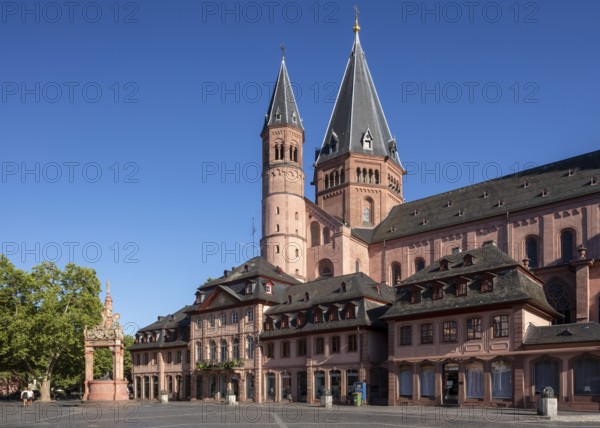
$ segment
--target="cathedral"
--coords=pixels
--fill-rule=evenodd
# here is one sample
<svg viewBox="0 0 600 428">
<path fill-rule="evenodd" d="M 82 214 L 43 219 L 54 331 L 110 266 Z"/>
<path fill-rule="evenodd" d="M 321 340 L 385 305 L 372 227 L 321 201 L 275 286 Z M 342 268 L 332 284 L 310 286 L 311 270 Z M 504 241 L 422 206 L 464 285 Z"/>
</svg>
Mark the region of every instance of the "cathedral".
<svg viewBox="0 0 600 428">
<path fill-rule="evenodd" d="M 403 177 L 406 173 L 362 50 L 358 20 L 354 27 L 354 42 L 325 135 L 314 164 L 315 201 L 305 197 L 304 127 L 283 57 L 260 137 L 263 163 L 261 254 L 198 287 L 190 304 L 139 330 L 132 348 L 134 395 L 139 400 L 159 399 L 159 391 L 166 391 L 171 400 L 262 402 L 316 402 L 324 395 L 331 395 L 334 403 L 349 403 L 358 385 L 367 385 L 363 396 L 369 404 L 470 405 L 534 408 L 543 387 L 552 387 L 560 409 L 600 410 L 600 266 L 594 263 L 600 256 L 600 150 L 411 202 L 403 201 Z"/>
</svg>

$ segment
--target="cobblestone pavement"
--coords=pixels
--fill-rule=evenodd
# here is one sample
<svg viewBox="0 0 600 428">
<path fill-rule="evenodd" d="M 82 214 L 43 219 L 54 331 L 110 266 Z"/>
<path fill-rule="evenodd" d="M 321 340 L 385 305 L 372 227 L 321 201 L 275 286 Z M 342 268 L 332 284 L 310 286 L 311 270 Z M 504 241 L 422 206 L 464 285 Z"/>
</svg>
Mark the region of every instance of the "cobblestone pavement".
<svg viewBox="0 0 600 428">
<path fill-rule="evenodd" d="M 282 428 L 296 428 L 322 426 L 357 427 L 405 427 L 409 428 L 444 427 L 542 427 L 600 427 L 600 412 L 560 412 L 558 419 L 548 420 L 537 416 L 533 410 L 474 407 L 389 407 L 367 406 L 359 407 L 339 406 L 329 409 L 299 403 L 281 404 L 244 404 L 229 406 L 224 404 L 193 402 L 177 402 L 162 404 L 150 402 L 90 403 L 60 401 L 47 403 L 36 402 L 33 406 L 24 409 L 19 402 L 0 402 L 0 427 L 62 426 L 67 427 L 140 427 L 167 428 L 183 426 L 224 427 L 257 427 L 270 426 Z"/>
</svg>

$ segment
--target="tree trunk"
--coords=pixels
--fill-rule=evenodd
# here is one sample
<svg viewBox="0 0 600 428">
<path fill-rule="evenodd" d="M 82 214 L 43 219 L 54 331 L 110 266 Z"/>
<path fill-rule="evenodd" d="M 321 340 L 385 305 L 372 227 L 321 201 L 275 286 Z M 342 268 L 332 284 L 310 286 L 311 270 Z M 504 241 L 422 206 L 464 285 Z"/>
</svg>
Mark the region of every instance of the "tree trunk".
<svg viewBox="0 0 600 428">
<path fill-rule="evenodd" d="M 40 393 L 41 391 L 41 396 L 40 400 L 43 401 L 50 401 L 51 399 L 50 392 L 51 378 L 47 377 L 42 380 Z"/>
</svg>

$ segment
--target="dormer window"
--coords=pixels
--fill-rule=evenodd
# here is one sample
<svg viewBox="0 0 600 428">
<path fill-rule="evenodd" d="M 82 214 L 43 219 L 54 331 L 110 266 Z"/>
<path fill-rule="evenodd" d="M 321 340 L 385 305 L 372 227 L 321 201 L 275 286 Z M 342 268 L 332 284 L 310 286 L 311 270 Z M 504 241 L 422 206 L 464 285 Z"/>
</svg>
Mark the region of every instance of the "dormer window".
<svg viewBox="0 0 600 428">
<path fill-rule="evenodd" d="M 281 120 L 281 113 L 278 107 L 275 114 L 275 119 L 277 120 Z"/>
<path fill-rule="evenodd" d="M 270 283 L 266 283 L 265 286 L 265 290 L 266 294 L 271 295 L 272 295 L 272 284 Z"/>
<path fill-rule="evenodd" d="M 461 282 L 456 284 L 456 296 L 466 296 L 467 294 L 468 289 L 467 284 L 466 282 Z"/>
<path fill-rule="evenodd" d="M 245 290 L 245 294 L 248 295 L 252 294 L 252 285 L 249 281 L 246 285 Z"/>
<path fill-rule="evenodd" d="M 482 293 L 486 293 L 493 292 L 493 277 L 484 276 L 481 280 L 480 288 L 480 292 Z"/>
<path fill-rule="evenodd" d="M 341 290 L 342 292 L 346 292 L 347 291 L 346 284 L 347 283 L 343 282 L 341 284 Z"/>
<path fill-rule="evenodd" d="M 446 259 L 442 259 L 440 262 L 440 271 L 447 271 L 448 269 L 448 260 Z"/>
<path fill-rule="evenodd" d="M 441 284 L 435 284 L 433 285 L 432 294 L 432 299 L 434 300 L 438 300 L 443 298 L 444 296 L 443 289 L 443 285 Z"/>
<path fill-rule="evenodd" d="M 283 328 L 288 328 L 289 326 L 289 320 L 287 316 L 285 315 L 284 314 L 281 318 L 281 323 L 280 327 Z"/>
<path fill-rule="evenodd" d="M 303 312 L 299 312 L 297 316 L 297 326 L 298 328 L 302 327 L 305 323 L 305 313 Z"/>
<path fill-rule="evenodd" d="M 332 135 L 330 141 L 330 153 L 334 153 L 337 152 L 338 148 L 338 139 L 335 133 L 332 133 Z"/>
<path fill-rule="evenodd" d="M 470 254 L 466 254 L 463 258 L 463 267 L 473 266 L 473 256 Z"/>
<path fill-rule="evenodd" d="M 354 304 L 350 303 L 347 303 L 345 309 L 345 319 L 355 319 L 356 317 L 356 309 Z"/>
<path fill-rule="evenodd" d="M 292 122 L 295 123 L 297 122 L 297 119 L 296 114 L 297 113 L 293 112 L 292 117 Z"/>
<path fill-rule="evenodd" d="M 307 292 L 305 292 L 305 301 L 309 301 L 309 293 Z"/>
<path fill-rule="evenodd" d="M 416 287 L 412 287 L 411 290 L 410 300 L 412 305 L 413 304 L 420 303 L 421 301 L 421 292 L 420 288 Z"/>
<path fill-rule="evenodd" d="M 596 178 L 595 176 L 591 178 L 590 185 L 596 185 L 598 182 L 597 176 Z"/>
<path fill-rule="evenodd" d="M 291 304 L 292 302 L 292 296 L 290 295 L 288 295 L 288 304 Z"/>
<path fill-rule="evenodd" d="M 569 169 L 568 172 L 567 176 L 571 177 L 575 175 L 575 171 L 573 169 Z"/>
<path fill-rule="evenodd" d="M 547 189 L 542 189 L 542 191 L 541 196 L 543 197 L 547 197 L 549 194 L 549 190 Z"/>
<path fill-rule="evenodd" d="M 373 138 L 369 128 L 368 127 L 364 134 L 362 140 L 362 144 L 363 148 L 368 150 L 372 150 L 372 146 Z"/>
<path fill-rule="evenodd" d="M 265 329 L 266 331 L 270 331 L 274 329 L 274 323 L 272 318 L 268 317 L 267 316 L 265 323 Z"/>
<path fill-rule="evenodd" d="M 323 312 L 321 308 L 315 308 L 314 313 L 314 323 L 318 323 L 323 322 Z"/>
<path fill-rule="evenodd" d="M 338 308 L 334 305 L 333 305 L 329 307 L 328 312 L 328 317 L 329 321 L 338 321 L 339 319 L 339 313 Z"/>
</svg>

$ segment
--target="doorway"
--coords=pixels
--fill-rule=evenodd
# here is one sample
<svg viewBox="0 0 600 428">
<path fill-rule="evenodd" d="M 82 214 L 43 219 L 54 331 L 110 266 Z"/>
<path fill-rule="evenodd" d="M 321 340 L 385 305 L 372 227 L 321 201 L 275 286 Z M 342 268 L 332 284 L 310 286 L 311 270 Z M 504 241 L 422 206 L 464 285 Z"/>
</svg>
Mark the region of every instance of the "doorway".
<svg viewBox="0 0 600 428">
<path fill-rule="evenodd" d="M 458 364 L 454 363 L 448 363 L 444 365 L 443 376 L 443 404 L 450 405 L 457 405 L 458 403 L 459 384 L 458 379 L 459 369 Z"/>
</svg>

